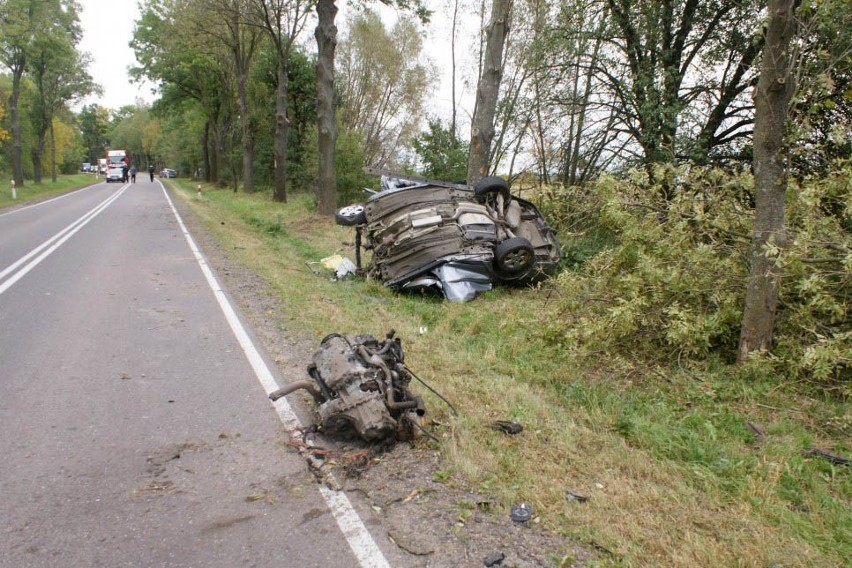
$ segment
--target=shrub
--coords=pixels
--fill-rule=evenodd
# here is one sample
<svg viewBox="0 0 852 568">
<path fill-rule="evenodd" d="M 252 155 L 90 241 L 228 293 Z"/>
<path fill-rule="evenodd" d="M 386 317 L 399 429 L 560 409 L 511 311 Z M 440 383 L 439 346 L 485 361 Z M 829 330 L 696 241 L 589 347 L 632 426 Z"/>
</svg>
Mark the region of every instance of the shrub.
<svg viewBox="0 0 852 568">
<path fill-rule="evenodd" d="M 748 173 L 694 168 L 677 172 L 674 199 L 663 201 L 662 192 L 639 173 L 624 181 L 604 176 L 586 190 L 582 200 L 576 188 L 557 191 L 547 200 L 568 251 L 582 249 L 590 234 L 608 243 L 586 261 L 559 274 L 556 280 L 560 300 L 546 327 L 547 337 L 579 355 L 616 352 L 636 361 L 649 357 L 664 362 L 720 357 L 733 363 L 739 338 L 753 222 L 752 178 Z M 852 272 L 852 169 L 848 163 L 837 165 L 828 176 L 790 183 L 787 202 L 787 229 L 789 245 L 780 257 L 785 271 L 776 323 L 776 347 L 771 355 L 761 359 L 764 369 L 850 388 L 850 276 Z"/>
</svg>

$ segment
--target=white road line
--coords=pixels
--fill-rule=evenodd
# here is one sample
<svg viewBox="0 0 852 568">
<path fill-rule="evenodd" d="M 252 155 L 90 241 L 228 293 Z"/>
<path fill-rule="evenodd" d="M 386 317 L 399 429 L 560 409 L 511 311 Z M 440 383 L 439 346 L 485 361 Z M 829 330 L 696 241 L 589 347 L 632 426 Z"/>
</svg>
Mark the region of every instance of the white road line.
<svg viewBox="0 0 852 568">
<path fill-rule="evenodd" d="M 0 217 L 13 214 L 49 203 L 69 196 L 81 191 L 90 189 L 98 184 L 97 183 L 72 191 L 63 194 L 49 199 L 28 205 L 5 212 L 0 213 Z"/>
<path fill-rule="evenodd" d="M 225 294 L 182 220 L 173 203 L 161 182 L 157 180 L 188 244 L 194 255 L 229 324 L 257 377 L 267 394 L 277 391 L 279 386 L 243 327 Z M 362 568 L 390 568 L 389 564 L 344 492 L 332 490 L 325 486 L 320 486 L 320 491 L 344 536 Z M 303 426 L 286 399 L 283 397 L 273 404 L 281 420 L 289 431 Z"/>
<path fill-rule="evenodd" d="M 62 230 L 22 257 L 2 271 L 0 271 L 0 280 L 36 254 L 48 246 L 53 242 L 72 229 L 79 223 L 84 220 L 87 216 L 95 214 L 96 210 L 104 206 L 104 204 L 114 199 L 118 196 L 114 193 L 112 196 L 70 224 Z"/>
<path fill-rule="evenodd" d="M 0 285 L 0 295 L 5 292 L 25 275 L 39 264 L 105 209 L 121 195 L 129 186 L 124 186 L 116 193 L 69 225 L 61 231 L 19 259 L 0 273 L 0 279 L 5 277 L 34 256 L 38 256 L 16 272 L 7 280 Z"/>
</svg>

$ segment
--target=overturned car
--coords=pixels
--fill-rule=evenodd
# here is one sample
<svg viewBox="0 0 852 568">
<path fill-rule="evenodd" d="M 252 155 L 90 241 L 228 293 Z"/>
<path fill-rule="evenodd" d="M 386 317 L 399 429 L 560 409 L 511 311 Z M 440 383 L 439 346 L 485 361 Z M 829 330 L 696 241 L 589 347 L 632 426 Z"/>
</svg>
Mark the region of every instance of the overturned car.
<svg viewBox="0 0 852 568">
<path fill-rule="evenodd" d="M 531 283 L 549 273 L 562 258 L 562 251 L 555 234 L 533 203 L 511 195 L 508 183 L 499 177 L 486 177 L 474 186 L 425 179 L 414 176 L 396 176 L 382 175 L 382 191 L 374 193 L 366 202 L 341 208 L 334 214 L 337 224 L 356 228 L 356 265 L 359 270 L 395 289 L 438 292 L 451 301 L 469 301 L 498 283 Z M 361 247 L 373 253 L 366 268 L 361 267 Z"/>
</svg>

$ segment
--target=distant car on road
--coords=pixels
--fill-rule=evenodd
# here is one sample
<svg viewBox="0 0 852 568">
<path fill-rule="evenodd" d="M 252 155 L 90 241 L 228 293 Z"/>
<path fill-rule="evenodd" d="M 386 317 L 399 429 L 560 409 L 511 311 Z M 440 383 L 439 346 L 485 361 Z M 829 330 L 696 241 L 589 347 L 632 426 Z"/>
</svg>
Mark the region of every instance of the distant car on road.
<svg viewBox="0 0 852 568">
<path fill-rule="evenodd" d="M 84 173 L 88 173 L 92 171 L 92 167 L 91 163 L 82 163 L 82 165 L 80 171 Z"/>
<path fill-rule="evenodd" d="M 176 178 L 177 174 L 176 170 L 167 168 L 160 171 L 160 177 L 167 178 Z"/>
<path fill-rule="evenodd" d="M 108 170 L 106 177 L 106 182 L 108 183 L 114 181 L 121 183 L 124 179 L 124 175 L 123 171 L 121 167 L 113 167 Z"/>
</svg>

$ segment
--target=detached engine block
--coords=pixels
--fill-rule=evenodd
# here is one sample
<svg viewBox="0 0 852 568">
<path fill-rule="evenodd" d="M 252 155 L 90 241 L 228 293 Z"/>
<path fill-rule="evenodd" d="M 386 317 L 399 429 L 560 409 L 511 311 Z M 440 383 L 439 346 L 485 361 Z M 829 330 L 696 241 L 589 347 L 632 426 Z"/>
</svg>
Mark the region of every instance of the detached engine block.
<svg viewBox="0 0 852 568">
<path fill-rule="evenodd" d="M 319 427 L 328 434 L 345 436 L 354 433 L 369 442 L 388 438 L 411 439 L 419 435 L 420 419 L 425 413 L 424 401 L 409 390 L 409 384 L 413 376 L 404 364 L 404 355 L 400 340 L 394 338 L 395 333 L 392 329 L 381 342 L 371 335 L 360 335 L 354 338 L 338 334 L 327 335 L 321 342 L 319 350 L 314 353 L 312 362 L 307 371 L 314 381 L 299 381 L 286 386 L 271 394 L 270 398 L 274 400 L 300 389 L 308 390 L 318 404 Z"/>
</svg>

